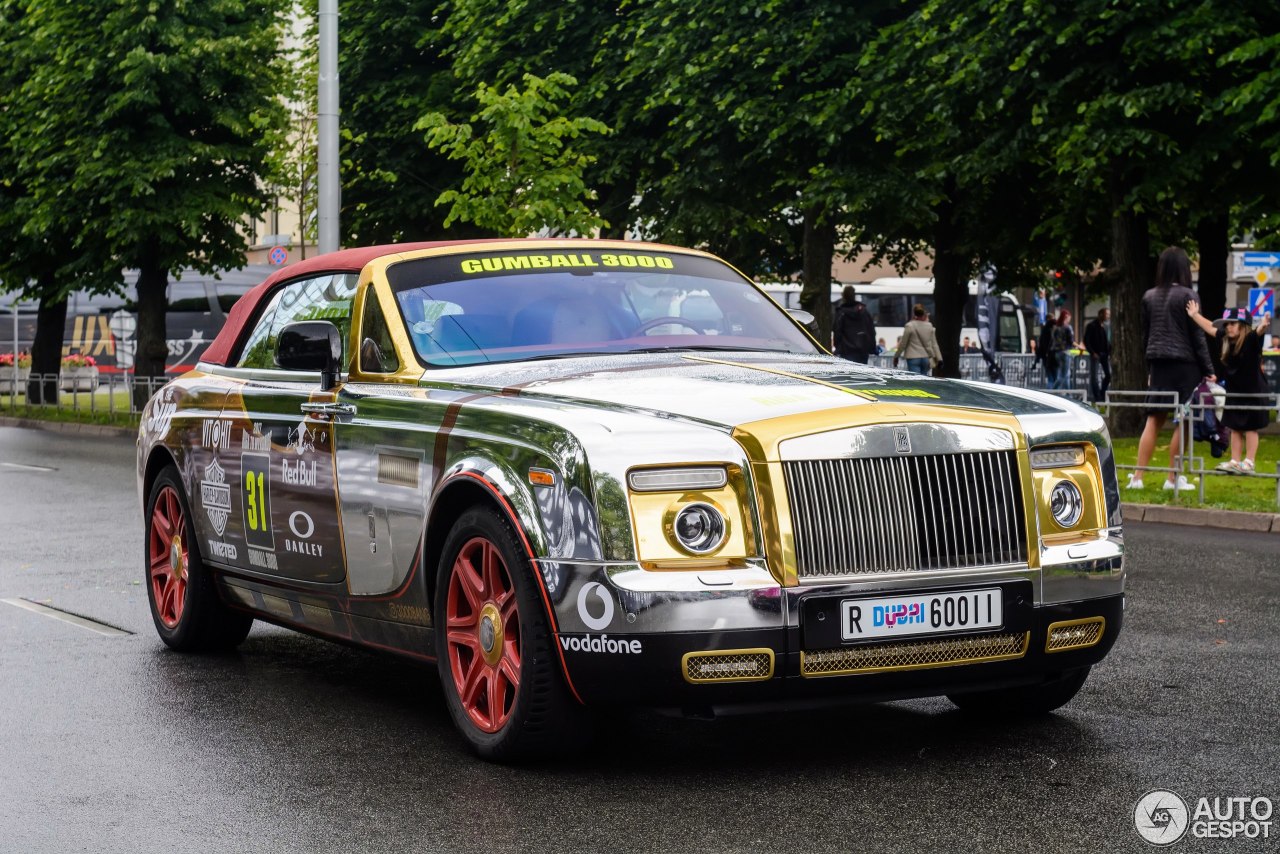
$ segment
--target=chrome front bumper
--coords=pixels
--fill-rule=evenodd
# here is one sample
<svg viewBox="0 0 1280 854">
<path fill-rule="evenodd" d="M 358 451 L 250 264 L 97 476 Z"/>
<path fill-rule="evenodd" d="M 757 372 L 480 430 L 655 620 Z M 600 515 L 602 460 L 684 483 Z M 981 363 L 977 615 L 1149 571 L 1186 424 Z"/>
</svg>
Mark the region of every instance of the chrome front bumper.
<svg viewBox="0 0 1280 854">
<path fill-rule="evenodd" d="M 637 564 L 542 560 L 538 562 L 561 634 L 608 632 L 617 636 L 699 631 L 779 629 L 798 626 L 798 603 L 802 594 L 817 593 L 850 596 L 943 587 L 951 583 L 967 585 L 1019 581 L 1030 582 L 1035 607 L 1115 596 L 1124 592 L 1123 534 L 1117 527 L 1088 542 L 1040 548 L 1040 568 L 1023 565 L 874 574 L 809 581 L 793 588 L 782 588 L 763 560 L 749 562 L 747 567 L 726 570 L 648 571 Z"/>
</svg>

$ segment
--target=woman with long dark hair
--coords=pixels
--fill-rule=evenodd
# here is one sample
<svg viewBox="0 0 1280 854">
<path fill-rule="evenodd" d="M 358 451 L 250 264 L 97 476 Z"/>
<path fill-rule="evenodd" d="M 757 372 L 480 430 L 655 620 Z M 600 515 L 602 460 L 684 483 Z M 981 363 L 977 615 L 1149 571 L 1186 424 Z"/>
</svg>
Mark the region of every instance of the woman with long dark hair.
<svg viewBox="0 0 1280 854">
<path fill-rule="evenodd" d="M 1179 247 L 1168 247 L 1161 253 L 1157 265 L 1155 285 L 1144 294 L 1141 309 L 1145 356 L 1148 364 L 1149 409 L 1144 430 L 1139 441 L 1136 471 L 1129 476 L 1128 489 L 1142 489 L 1144 469 L 1150 462 L 1160 432 L 1173 409 L 1169 404 L 1175 396 L 1178 408 L 1188 403 L 1202 381 L 1214 379 L 1214 371 L 1205 336 L 1188 313 L 1187 306 L 1197 298 L 1191 286 L 1190 260 Z M 1180 454 L 1182 445 L 1181 426 L 1175 413 L 1175 427 L 1170 443 L 1170 468 L 1163 488 L 1167 490 L 1189 489 L 1193 484 L 1174 470 L 1174 462 Z"/>
</svg>

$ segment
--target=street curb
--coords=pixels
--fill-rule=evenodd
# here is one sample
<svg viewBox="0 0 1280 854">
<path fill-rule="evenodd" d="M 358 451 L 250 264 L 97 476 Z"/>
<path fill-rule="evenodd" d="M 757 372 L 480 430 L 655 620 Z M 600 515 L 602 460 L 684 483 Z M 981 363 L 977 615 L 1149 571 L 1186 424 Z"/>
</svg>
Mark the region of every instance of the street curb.
<svg viewBox="0 0 1280 854">
<path fill-rule="evenodd" d="M 1256 512 L 1236 511 L 1208 508 L 1192 508 L 1144 504 L 1122 503 L 1122 514 L 1125 521 L 1157 523 L 1199 527 L 1208 527 L 1241 531 L 1280 534 L 1280 514 Z"/>
<path fill-rule="evenodd" d="M 22 418 L 7 416 L 0 416 L 0 427 L 10 427 L 41 430 L 49 432 L 76 435 L 87 435 L 110 438 L 126 438 L 132 440 L 137 438 L 137 428 L 124 427 L 86 423 L 46 421 L 38 419 Z"/>
</svg>

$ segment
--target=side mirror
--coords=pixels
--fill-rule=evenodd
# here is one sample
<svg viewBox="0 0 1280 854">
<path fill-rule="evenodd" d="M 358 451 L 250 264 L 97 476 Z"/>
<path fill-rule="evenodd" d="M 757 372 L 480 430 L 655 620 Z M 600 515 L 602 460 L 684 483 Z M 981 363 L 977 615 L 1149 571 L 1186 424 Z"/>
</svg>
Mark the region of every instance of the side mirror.
<svg viewBox="0 0 1280 854">
<path fill-rule="evenodd" d="M 341 336 L 336 326 L 328 321 L 305 321 L 286 325 L 281 331 L 277 341 L 276 362 L 282 369 L 321 372 L 321 388 L 327 391 L 336 385 L 342 354 Z"/>
<path fill-rule="evenodd" d="M 800 309 L 786 309 L 789 315 L 799 323 L 805 326 L 809 326 L 814 323 L 815 319 L 814 315 L 807 311 Z"/>
</svg>

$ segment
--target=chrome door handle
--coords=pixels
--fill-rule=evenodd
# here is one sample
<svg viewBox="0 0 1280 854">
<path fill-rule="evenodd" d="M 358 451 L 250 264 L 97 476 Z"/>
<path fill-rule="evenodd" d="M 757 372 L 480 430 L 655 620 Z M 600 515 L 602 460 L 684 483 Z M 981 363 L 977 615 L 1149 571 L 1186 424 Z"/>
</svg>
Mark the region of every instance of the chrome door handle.
<svg viewBox="0 0 1280 854">
<path fill-rule="evenodd" d="M 356 406 L 350 404 L 336 403 L 305 403 L 300 406 L 302 412 L 313 415 L 335 417 L 347 417 L 354 416 L 356 412 Z"/>
</svg>

